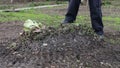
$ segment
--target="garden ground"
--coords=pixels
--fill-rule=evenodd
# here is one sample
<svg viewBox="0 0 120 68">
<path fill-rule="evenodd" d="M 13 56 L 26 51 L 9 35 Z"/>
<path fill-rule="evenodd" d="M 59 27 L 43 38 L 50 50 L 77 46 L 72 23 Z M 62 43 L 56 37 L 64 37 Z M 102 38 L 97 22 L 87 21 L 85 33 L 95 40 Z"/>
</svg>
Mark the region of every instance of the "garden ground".
<svg viewBox="0 0 120 68">
<path fill-rule="evenodd" d="M 110 6 L 104 6 L 103 9 L 103 20 L 105 27 L 104 29 L 105 33 L 105 40 L 101 42 L 97 40 L 96 36 L 92 31 L 90 23 L 89 13 L 87 7 L 85 6 L 81 6 L 80 10 L 79 15 L 75 24 L 71 25 L 61 26 L 60 23 L 63 18 L 66 11 L 66 5 L 60 7 L 51 8 L 47 8 L 31 10 L 27 10 L 16 13 L 14 12 L 6 13 L 4 12 L 0 13 L 1 17 L 0 22 L 1 20 L 0 27 L 0 68 L 119 68 L 120 66 L 120 17 L 120 10 L 118 7 Z M 23 24 L 26 19 L 32 19 L 40 22 L 48 26 L 52 26 L 45 29 L 39 33 L 31 33 L 31 35 L 21 35 L 20 33 L 24 32 L 23 31 Z"/>
</svg>

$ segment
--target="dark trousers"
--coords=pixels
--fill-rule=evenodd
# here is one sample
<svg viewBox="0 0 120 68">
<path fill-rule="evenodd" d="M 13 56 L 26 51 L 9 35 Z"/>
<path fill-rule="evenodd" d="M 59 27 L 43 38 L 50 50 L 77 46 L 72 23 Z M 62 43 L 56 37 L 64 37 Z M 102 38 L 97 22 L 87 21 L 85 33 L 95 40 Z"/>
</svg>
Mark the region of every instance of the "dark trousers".
<svg viewBox="0 0 120 68">
<path fill-rule="evenodd" d="M 89 0 L 89 3 L 90 13 L 92 26 L 96 33 L 100 35 L 103 34 L 103 26 L 102 17 L 101 4 L 101 0 Z M 81 2 L 81 0 L 69 0 L 69 4 L 68 11 L 67 11 L 65 20 L 70 21 L 75 21 L 76 19 L 77 14 L 79 9 L 79 6 Z"/>
</svg>

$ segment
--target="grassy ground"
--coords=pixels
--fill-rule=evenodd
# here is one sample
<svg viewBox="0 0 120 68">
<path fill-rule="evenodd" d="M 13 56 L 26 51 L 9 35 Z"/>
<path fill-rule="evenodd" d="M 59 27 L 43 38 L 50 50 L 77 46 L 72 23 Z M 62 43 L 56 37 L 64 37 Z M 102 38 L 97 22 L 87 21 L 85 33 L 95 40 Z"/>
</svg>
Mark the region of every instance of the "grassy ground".
<svg viewBox="0 0 120 68">
<path fill-rule="evenodd" d="M 35 20 L 47 25 L 56 25 L 61 24 L 59 23 L 63 20 L 61 19 L 64 19 L 64 15 L 66 11 L 65 9 L 67 8 L 63 6 L 60 7 L 46 8 L 40 9 L 36 9 L 26 10 L 18 12 L 0 12 L 0 17 L 1 15 L 0 22 L 0 23 L 4 22 L 17 21 L 23 21 L 23 22 L 28 19 L 30 19 Z M 104 16 L 103 17 L 103 21 L 105 26 L 113 26 L 116 28 L 114 29 L 120 30 L 119 26 L 120 22 L 120 16 L 118 11 L 120 10 L 120 9 L 112 7 L 103 7 L 103 12 Z M 90 24 L 90 20 L 89 13 L 86 9 L 79 9 L 81 10 L 79 14 L 78 15 L 76 22 L 77 23 L 86 24 Z M 105 13 L 107 12 L 108 14 Z M 113 8 L 115 9 L 112 9 Z M 115 13 L 112 13 L 113 12 Z"/>
<path fill-rule="evenodd" d="M 65 12 L 66 14 L 66 9 L 67 5 L 64 5 L 60 7 L 47 8 L 37 9 L 26 10 L 18 12 L 0 12 L 0 68 L 7 68 L 9 67 L 14 68 L 12 67 L 18 68 L 16 67 L 33 68 L 82 68 L 119 68 L 120 62 L 120 34 L 120 11 L 119 7 L 109 6 L 103 6 L 103 20 L 105 27 L 105 40 L 100 42 L 98 40 L 93 31 L 91 31 L 91 26 L 89 11 L 88 7 L 84 6 L 81 6 L 80 11 L 78 14 L 77 20 L 76 20 L 75 24 L 81 24 L 78 26 L 74 25 L 70 25 L 60 26 L 57 28 L 52 27 L 46 28 L 37 33 L 31 33 L 27 35 L 27 34 L 23 32 L 23 23 L 28 19 L 37 20 L 35 21 L 40 22 L 49 26 L 56 26 L 60 24 L 60 23 L 64 18 Z"/>
<path fill-rule="evenodd" d="M 51 25 L 56 24 L 56 26 L 58 22 L 59 23 L 61 19 L 62 17 L 63 19 L 63 16 L 61 17 L 57 15 L 51 15 L 40 13 L 36 13 L 35 10 L 26 10 L 28 11 L 15 12 L 17 13 L 13 12 L 8 13 L 4 12 L 0 13 L 1 16 L 0 21 L 1 22 L 15 21 L 23 21 L 23 22 L 28 19 L 35 20 L 47 25 Z"/>
<path fill-rule="evenodd" d="M 28 19 L 35 20 L 38 22 L 40 22 L 46 25 L 51 26 L 56 26 L 60 25 L 61 22 L 64 18 L 64 16 L 66 12 L 66 7 L 64 7 L 68 5 L 62 5 L 64 6 L 50 8 L 34 9 L 21 11 L 19 12 L 0 12 L 0 17 L 1 15 L 0 22 L 1 23 L 5 22 L 20 21 L 24 22 Z M 109 6 L 104 6 L 102 7 L 103 9 L 103 22 L 105 27 L 105 31 L 108 32 L 113 32 L 113 33 L 117 31 L 120 31 L 120 16 L 119 9 L 120 11 L 119 7 Z M 84 6 L 81 6 L 80 11 L 78 14 L 78 16 L 76 20 L 75 24 L 89 24 L 87 25 L 91 27 L 91 23 L 89 15 L 88 8 Z M 111 39 L 110 41 L 112 41 Z"/>
<path fill-rule="evenodd" d="M 0 4 L 0 10 L 9 9 L 13 8 L 11 7 L 16 8 L 29 7 L 33 7 L 38 6 L 47 5 L 60 4 L 66 4 L 68 2 L 64 1 L 65 2 L 61 1 L 49 1 L 45 2 L 35 2 L 23 3 L 22 4 L 20 3 L 9 4 L 5 5 L 7 4 Z"/>
<path fill-rule="evenodd" d="M 0 17 L 1 15 L 0 22 L 0 23 L 5 22 L 16 21 L 20 21 L 24 22 L 25 20 L 30 19 L 35 20 L 47 25 L 53 25 L 55 26 L 59 24 L 62 20 L 63 18 L 64 20 L 64 16 L 66 12 L 66 8 L 68 7 L 64 7 L 68 5 L 66 5 L 65 5 L 58 7 L 46 8 L 40 9 L 36 9 L 26 10 L 18 12 L 0 12 Z M 107 4 L 107 1 L 106 1 L 102 8 L 103 10 L 103 19 L 104 25 L 116 30 L 119 30 L 120 32 L 119 24 L 120 26 L 120 12 L 119 12 L 120 10 L 119 3 L 115 4 L 117 3 L 113 3 L 117 1 L 113 1 L 109 4 Z M 80 12 L 79 11 L 78 16 L 76 22 L 77 23 L 86 24 L 90 24 L 90 19 L 89 15 L 90 16 L 88 11 L 89 11 L 88 7 L 82 6 L 81 5 Z M 54 1 L 49 1 L 47 2 L 41 2 L 35 3 L 37 2 L 29 3 L 25 4 L 22 6 L 21 7 L 26 7 L 24 6 L 28 7 L 28 6 L 30 7 L 42 5 L 55 4 L 62 4 L 67 2 L 63 2 L 59 1 L 58 2 Z M 20 7 L 20 3 L 15 5 L 12 5 L 13 6 Z M 5 5 L 1 6 L 0 7 L 1 9 L 6 8 L 10 8 L 8 7 L 2 7 Z M 10 6 L 11 6 L 11 5 L 7 5 Z"/>
</svg>

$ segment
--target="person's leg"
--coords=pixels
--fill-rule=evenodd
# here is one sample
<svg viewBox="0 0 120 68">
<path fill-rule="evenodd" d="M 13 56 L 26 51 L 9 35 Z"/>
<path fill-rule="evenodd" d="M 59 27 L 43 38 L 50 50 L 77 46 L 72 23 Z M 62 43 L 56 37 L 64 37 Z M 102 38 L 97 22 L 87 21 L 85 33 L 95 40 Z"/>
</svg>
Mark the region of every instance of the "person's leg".
<svg viewBox="0 0 120 68">
<path fill-rule="evenodd" d="M 103 35 L 104 31 L 103 33 L 103 29 L 104 25 L 103 27 L 102 17 L 101 4 L 101 0 L 89 0 L 90 10 L 91 19 L 92 25 L 93 28 L 98 35 Z"/>
<path fill-rule="evenodd" d="M 68 10 L 66 14 L 65 21 L 72 22 L 76 20 L 77 12 L 78 14 L 79 7 L 81 0 L 70 0 L 69 3 L 69 5 Z"/>
</svg>

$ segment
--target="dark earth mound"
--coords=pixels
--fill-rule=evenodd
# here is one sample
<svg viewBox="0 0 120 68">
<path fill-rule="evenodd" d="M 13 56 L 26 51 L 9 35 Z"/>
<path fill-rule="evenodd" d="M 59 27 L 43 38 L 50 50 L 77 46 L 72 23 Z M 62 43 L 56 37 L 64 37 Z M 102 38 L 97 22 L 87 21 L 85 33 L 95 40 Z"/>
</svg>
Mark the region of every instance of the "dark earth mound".
<svg viewBox="0 0 120 68">
<path fill-rule="evenodd" d="M 4 39 L 0 37 L 1 38 L 0 45 L 0 68 L 120 68 L 120 45 L 118 40 L 120 40 L 120 32 L 112 33 L 105 33 L 105 40 L 103 41 L 98 41 L 98 39 L 96 35 L 94 33 L 91 28 L 85 25 L 78 25 L 80 26 L 72 25 L 65 25 L 57 28 L 49 27 L 40 31 L 41 32 L 35 33 L 31 32 L 30 34 L 25 33 L 21 36 L 15 34 L 15 37 L 10 39 L 9 38 L 9 37 L 4 38 Z M 20 26 L 19 31 L 22 30 L 20 25 L 15 25 L 18 27 Z M 8 33 L 8 37 L 12 35 Z M 112 38 L 112 42 L 108 41 Z M 12 32 L 13 31 L 17 28 L 14 28 L 15 29 L 10 31 Z M 4 27 L 1 29 L 5 29 Z"/>
</svg>

